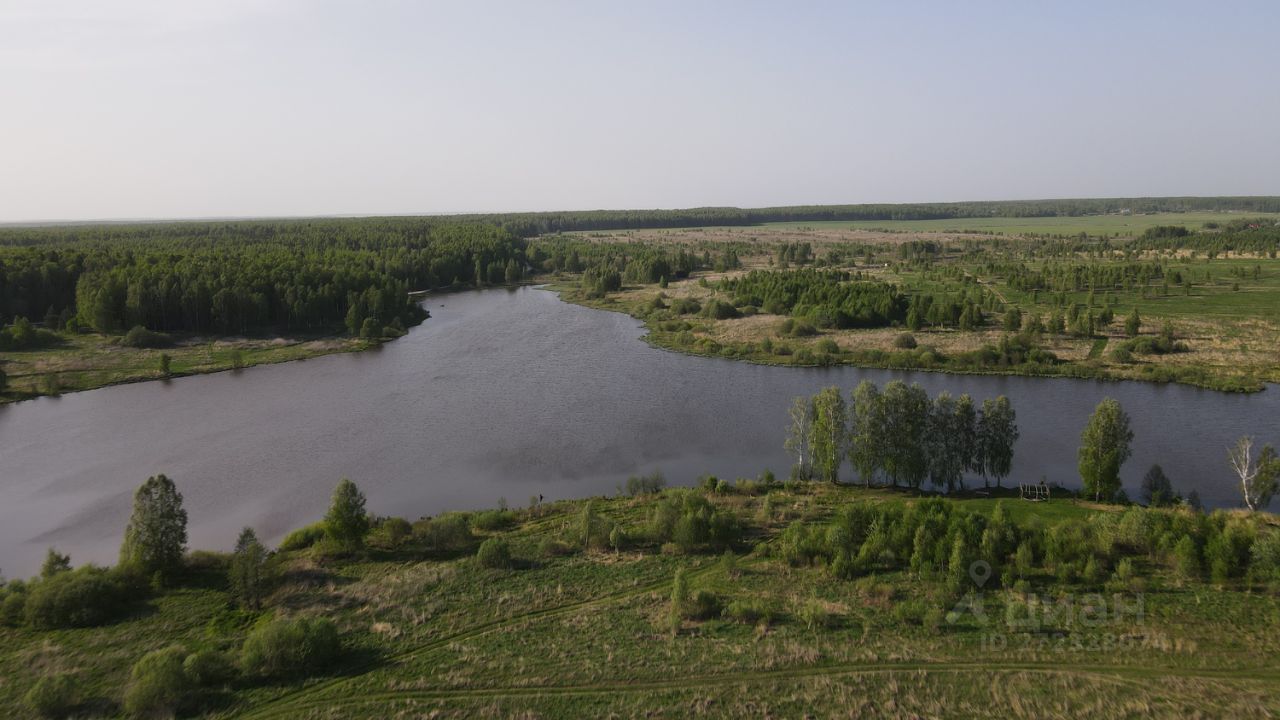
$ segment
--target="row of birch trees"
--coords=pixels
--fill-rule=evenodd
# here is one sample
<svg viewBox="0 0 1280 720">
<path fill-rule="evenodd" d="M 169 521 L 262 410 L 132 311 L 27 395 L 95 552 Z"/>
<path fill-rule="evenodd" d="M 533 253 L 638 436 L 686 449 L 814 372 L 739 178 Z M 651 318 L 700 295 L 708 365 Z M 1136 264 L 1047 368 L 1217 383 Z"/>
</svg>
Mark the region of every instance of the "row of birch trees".
<svg viewBox="0 0 1280 720">
<path fill-rule="evenodd" d="M 949 490 L 963 489 L 966 472 L 981 475 L 987 485 L 993 478 L 997 484 L 1010 473 L 1018 431 L 1015 411 L 1006 396 L 983 400 L 980 408 L 967 393 L 956 398 L 946 391 L 932 398 L 917 384 L 907 385 L 900 381 L 891 381 L 882 388 L 865 380 L 846 398 L 840 387 L 827 387 L 811 397 L 796 397 L 789 411 L 790 422 L 784 446 L 795 459 L 792 477 L 837 482 L 846 458 L 864 484 L 882 483 L 919 488 L 926 481 Z"/>
</svg>

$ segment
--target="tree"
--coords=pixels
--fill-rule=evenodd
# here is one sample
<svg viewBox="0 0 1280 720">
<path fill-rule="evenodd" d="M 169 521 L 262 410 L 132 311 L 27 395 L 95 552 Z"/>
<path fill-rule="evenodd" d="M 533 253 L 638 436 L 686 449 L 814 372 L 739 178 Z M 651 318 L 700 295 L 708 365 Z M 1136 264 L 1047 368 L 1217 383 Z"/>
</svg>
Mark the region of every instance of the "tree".
<svg viewBox="0 0 1280 720">
<path fill-rule="evenodd" d="M 1140 491 L 1140 496 L 1144 503 L 1151 507 L 1162 507 L 1174 504 L 1177 498 L 1170 481 L 1159 464 L 1153 464 L 1142 480 Z"/>
<path fill-rule="evenodd" d="M 845 444 L 848 433 L 848 421 L 847 410 L 842 393 L 838 387 L 833 386 L 821 390 L 813 399 L 813 418 L 811 437 L 811 444 L 814 466 L 820 477 L 833 483 L 838 482 L 838 471 L 845 455 Z"/>
<path fill-rule="evenodd" d="M 885 386 L 882 397 L 885 417 L 883 436 L 885 444 L 885 455 L 884 470 L 895 486 L 901 481 L 911 487 L 919 487 L 928 474 L 928 459 L 924 444 L 924 440 L 928 425 L 930 402 L 928 395 L 917 383 L 909 387 L 901 381 L 892 381 Z"/>
<path fill-rule="evenodd" d="M 1280 462 L 1273 447 L 1269 444 L 1263 448 L 1256 461 L 1253 458 L 1254 439 L 1250 436 L 1243 436 L 1228 451 L 1229 463 L 1240 479 L 1244 503 L 1249 510 L 1263 510 L 1269 505 L 1280 484 Z"/>
<path fill-rule="evenodd" d="M 959 427 L 960 416 L 957 411 L 957 403 L 948 392 L 942 392 L 934 400 L 928 416 L 926 439 L 929 478 L 934 485 L 953 490 L 958 485 L 963 486 L 962 479 L 966 464 L 963 430 Z"/>
<path fill-rule="evenodd" d="M 47 579 L 59 573 L 71 570 L 70 556 L 64 554 L 58 553 L 55 548 L 50 547 L 47 552 L 46 557 L 41 568 L 41 577 Z"/>
<path fill-rule="evenodd" d="M 366 499 L 363 494 L 351 480 L 343 477 L 338 484 L 333 494 L 330 507 L 324 519 L 325 535 L 344 551 L 356 551 L 363 547 L 364 537 L 369 528 L 369 520 L 365 509 Z"/>
<path fill-rule="evenodd" d="M 166 576 L 181 567 L 187 543 L 187 514 L 182 505 L 182 497 L 172 480 L 161 474 L 150 478 L 135 492 L 132 516 L 126 529 L 120 555 L 120 564 L 124 567 L 147 574 L 160 573 Z"/>
<path fill-rule="evenodd" d="M 790 420 L 784 447 L 796 460 L 795 466 L 802 477 L 808 477 L 810 472 L 810 465 L 812 461 L 810 444 L 813 421 L 813 407 L 811 398 L 801 396 L 795 398 L 788 412 Z"/>
<path fill-rule="evenodd" d="M 1130 428 L 1129 418 L 1117 400 L 1106 397 L 1096 408 L 1082 434 L 1078 457 L 1078 468 L 1083 481 L 1085 492 L 1093 495 L 1096 500 L 1112 500 L 1120 488 L 1119 470 L 1131 454 L 1131 445 L 1134 435 Z"/>
<path fill-rule="evenodd" d="M 1138 309 L 1135 307 L 1130 315 L 1126 318 L 1125 325 L 1125 331 L 1127 336 L 1134 337 L 1138 335 L 1140 331 L 1142 323 L 1139 314 Z"/>
<path fill-rule="evenodd" d="M 984 400 L 977 431 L 977 450 L 974 456 L 973 464 L 985 478 L 994 477 L 999 488 L 1002 479 L 1010 474 L 1014 455 L 1014 447 L 1020 435 L 1016 422 L 1016 414 L 1010 402 L 1006 396 L 1001 395 L 995 399 Z"/>
<path fill-rule="evenodd" d="M 241 607 L 248 610 L 259 610 L 265 592 L 268 554 L 265 548 L 259 541 L 254 531 L 246 526 L 239 535 L 230 565 L 229 578 L 232 594 Z"/>
<path fill-rule="evenodd" d="M 864 380 L 855 389 L 852 396 L 852 408 L 848 448 L 849 458 L 853 466 L 867 486 L 871 484 L 877 472 L 884 468 L 885 439 L 884 434 L 884 408 L 879 389 L 874 383 Z"/>
</svg>

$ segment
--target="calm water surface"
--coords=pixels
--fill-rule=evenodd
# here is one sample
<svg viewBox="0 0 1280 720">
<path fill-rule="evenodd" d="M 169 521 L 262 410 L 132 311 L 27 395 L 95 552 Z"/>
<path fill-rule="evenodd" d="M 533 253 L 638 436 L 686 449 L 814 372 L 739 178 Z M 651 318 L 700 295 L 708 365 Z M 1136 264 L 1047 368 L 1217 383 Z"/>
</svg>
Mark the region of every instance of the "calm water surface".
<svg viewBox="0 0 1280 720">
<path fill-rule="evenodd" d="M 271 540 L 322 515 L 337 479 L 351 476 L 368 495 L 370 511 L 413 518 L 446 510 L 494 507 L 501 497 L 518 506 L 540 493 L 549 500 L 612 492 L 628 475 L 661 469 L 671 483 L 687 483 L 701 473 L 752 477 L 767 467 L 784 476 L 790 462 L 781 447 L 789 399 L 834 383 L 852 389 L 861 379 L 919 381 L 927 390 L 1012 398 L 1022 433 L 1011 478 L 1076 484 L 1075 454 L 1081 429 L 1095 404 L 1108 394 L 1120 400 L 1133 418 L 1136 452 L 1123 471 L 1131 496 L 1149 464 L 1160 461 L 1178 489 L 1197 489 L 1208 505 L 1237 505 L 1237 492 L 1225 463 L 1225 447 L 1242 433 L 1275 436 L 1280 400 L 1278 389 L 1247 396 L 1152 384 L 951 375 L 842 368 L 820 369 L 773 368 L 654 350 L 639 339 L 644 331 L 633 318 L 564 304 L 551 292 L 527 288 L 442 296 L 427 302 L 433 317 L 401 339 L 373 351 L 187 378 L 114 387 L 0 407 L 0 570 L 9 578 L 35 573 L 46 547 L 54 544 L 77 562 L 113 563 L 136 485 L 155 472 L 173 477 L 186 498 L 192 547 L 229 549 L 240 527 L 250 525 Z"/>
</svg>

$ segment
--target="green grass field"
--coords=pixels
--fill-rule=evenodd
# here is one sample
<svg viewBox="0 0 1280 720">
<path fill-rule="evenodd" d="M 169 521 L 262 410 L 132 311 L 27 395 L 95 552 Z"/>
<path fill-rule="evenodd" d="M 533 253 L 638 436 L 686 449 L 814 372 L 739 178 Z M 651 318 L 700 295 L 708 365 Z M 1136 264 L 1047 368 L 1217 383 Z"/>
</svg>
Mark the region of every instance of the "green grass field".
<svg viewBox="0 0 1280 720">
<path fill-rule="evenodd" d="M 294 681 L 234 681 L 207 693 L 191 715 L 205 717 L 297 718 L 813 715 L 999 717 L 1272 716 L 1280 711 L 1280 605 L 1274 590 L 1237 580 L 1219 585 L 1179 580 L 1157 554 L 1142 561 L 1141 615 L 1118 613 L 1092 624 L 1062 616 L 1040 628 L 1011 627 L 1005 609 L 1022 602 L 1020 592 L 991 586 L 974 596 L 982 615 L 955 603 L 938 578 L 896 569 L 841 581 L 824 566 L 791 566 L 776 553 L 784 530 L 793 523 L 822 524 L 851 501 L 901 507 L 917 501 L 912 493 L 810 485 L 792 491 L 708 493 L 712 505 L 741 519 L 747 531 L 731 563 L 716 554 L 686 554 L 640 542 L 625 549 L 545 553 L 548 541 L 572 542 L 585 502 L 560 502 L 515 514 L 512 528 L 478 534 L 506 538 L 519 562 L 513 570 L 480 567 L 467 550 L 440 557 L 406 550 L 377 552 L 357 561 L 322 560 L 302 551 L 285 554 L 284 577 L 264 615 L 321 615 L 334 619 L 344 636 L 344 658 L 327 672 Z M 0 710 L 11 716 L 22 713 L 21 697 L 37 676 L 70 672 L 95 716 L 115 716 L 130 664 L 147 652 L 174 644 L 234 652 L 259 615 L 232 609 L 221 575 L 206 570 L 120 623 L 99 628 L 45 631 L 0 628 Z M 743 621 L 720 615 L 685 618 L 673 634 L 669 620 L 673 576 L 684 568 L 690 591 L 711 593 L 725 607 L 739 600 L 771 609 L 771 619 Z M 1007 497 L 1000 501 L 1018 526 L 1043 528 L 1119 512 L 1066 498 L 1035 504 Z M 638 534 L 653 512 L 654 499 L 620 497 L 593 501 L 602 521 Z M 1027 591 L 1095 606 L 1111 602 L 1101 589 L 1058 579 L 1046 570 L 1033 574 Z M 997 499 L 954 499 L 957 510 L 992 515 Z"/>
</svg>

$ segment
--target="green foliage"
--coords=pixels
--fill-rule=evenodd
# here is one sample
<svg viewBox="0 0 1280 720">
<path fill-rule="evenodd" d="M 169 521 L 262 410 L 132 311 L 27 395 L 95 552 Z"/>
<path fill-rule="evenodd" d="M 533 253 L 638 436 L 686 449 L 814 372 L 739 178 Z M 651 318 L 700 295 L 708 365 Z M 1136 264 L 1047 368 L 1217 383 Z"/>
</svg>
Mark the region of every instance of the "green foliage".
<svg viewBox="0 0 1280 720">
<path fill-rule="evenodd" d="M 136 717 L 161 717 L 174 715 L 189 699 L 196 685 L 184 672 L 185 651 L 179 647 L 171 647 L 146 654 L 133 666 L 124 696 L 124 709 L 130 715 Z"/>
<path fill-rule="evenodd" d="M 508 510 L 486 510 L 474 514 L 471 519 L 471 524 L 477 529 L 491 532 L 511 527 L 516 521 L 516 514 Z"/>
<path fill-rule="evenodd" d="M 323 520 L 309 525 L 299 528 L 288 533 L 281 542 L 279 547 L 281 551 L 296 551 L 306 549 L 324 539 L 326 528 Z"/>
<path fill-rule="evenodd" d="M 505 540 L 498 538 L 487 538 L 480 546 L 477 552 L 476 557 L 481 566 L 493 569 L 509 569 L 513 563 L 512 557 L 509 545 Z"/>
<path fill-rule="evenodd" d="M 133 601 L 144 592 L 129 578 L 118 571 L 86 566 L 72 571 L 60 572 L 31 584 L 25 594 L 24 619 L 31 626 L 42 629 L 99 626 L 115 619 L 131 608 Z"/>
<path fill-rule="evenodd" d="M 220 685 L 235 677 L 236 669 L 233 663 L 224 653 L 215 650 L 205 649 L 192 653 L 186 657 L 182 664 L 183 672 L 191 682 L 200 687 L 211 687 Z"/>
<path fill-rule="evenodd" d="M 475 542 L 468 517 L 462 513 L 446 513 L 436 517 L 415 522 L 413 526 L 413 537 L 429 550 L 438 553 L 458 552 L 470 547 Z"/>
<path fill-rule="evenodd" d="M 656 471 L 649 475 L 632 476 L 626 481 L 625 490 L 626 494 L 633 497 L 642 495 L 655 494 L 662 491 L 666 484 L 665 478 L 660 471 Z"/>
<path fill-rule="evenodd" d="M 300 617 L 289 619 L 276 619 L 262 622 L 253 629 L 246 639 L 240 655 L 240 668 L 248 675 L 267 678 L 275 678 L 306 675 L 324 668 L 335 660 L 340 653 L 341 643 L 336 627 L 329 619 Z"/>
<path fill-rule="evenodd" d="M 1128 416 L 1117 401 L 1106 397 L 1097 407 L 1082 434 L 1078 465 L 1085 492 L 1098 500 L 1112 501 L 1121 486 L 1119 475 L 1120 468 L 1130 455 L 1133 433 L 1130 428 Z"/>
<path fill-rule="evenodd" d="M 365 534 L 369 531 L 370 522 L 365 508 L 366 498 L 351 480 L 343 477 L 335 488 L 329 509 L 324 519 L 325 537 L 343 552 L 354 552 L 363 548 Z"/>
<path fill-rule="evenodd" d="M 1164 507 L 1174 505 L 1181 499 L 1174 490 L 1170 481 L 1159 464 L 1153 464 L 1144 476 L 1140 487 L 1141 500 L 1146 504 L 1152 507 Z"/>
<path fill-rule="evenodd" d="M 172 345 L 172 338 L 165 334 L 151 331 L 140 325 L 134 325 L 121 339 L 121 344 L 133 348 L 164 348 Z"/>
<path fill-rule="evenodd" d="M 46 557 L 42 565 L 40 573 L 41 578 L 47 579 L 59 573 L 71 570 L 70 556 L 59 553 L 51 546 L 47 551 Z"/>
<path fill-rule="evenodd" d="M 296 220 L 29 228 L 0 232 L 0 318 L 52 309 L 104 333 L 140 326 L 154 331 L 235 334 L 265 328 L 296 330 L 332 329 L 345 324 L 354 335 L 372 317 L 379 330 L 397 318 L 407 325 L 424 317 L 408 290 L 450 286 L 458 279 L 471 279 L 473 267 L 496 268 L 499 282 L 508 263 L 524 261 L 524 242 L 499 226 L 480 223 L 452 223 L 434 218 L 371 218 L 354 220 Z"/>
<path fill-rule="evenodd" d="M 268 588 L 268 553 L 251 528 L 245 527 L 239 535 L 229 570 L 229 583 L 232 595 L 241 607 L 248 610 L 259 610 Z"/>
<path fill-rule="evenodd" d="M 53 674 L 41 678 L 24 694 L 24 702 L 29 710 L 43 718 L 63 718 L 72 714 L 78 703 L 75 677 L 67 674 Z"/>
<path fill-rule="evenodd" d="M 187 514 L 182 505 L 182 497 L 171 480 L 162 474 L 148 479 L 135 493 L 132 516 L 126 529 L 120 555 L 120 566 L 147 576 L 158 573 L 169 577 L 181 568 L 187 540 Z"/>
</svg>

